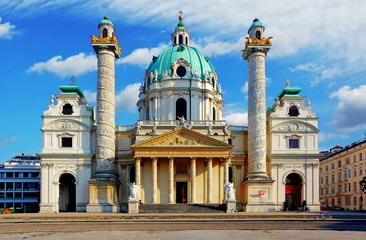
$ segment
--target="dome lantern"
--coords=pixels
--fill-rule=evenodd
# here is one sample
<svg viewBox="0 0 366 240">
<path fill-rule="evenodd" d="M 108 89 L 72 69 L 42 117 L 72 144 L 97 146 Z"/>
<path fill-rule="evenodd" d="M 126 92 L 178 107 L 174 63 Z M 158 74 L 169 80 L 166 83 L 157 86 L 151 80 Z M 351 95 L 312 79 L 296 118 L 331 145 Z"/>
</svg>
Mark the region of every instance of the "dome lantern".
<svg viewBox="0 0 366 240">
<path fill-rule="evenodd" d="M 189 32 L 187 31 L 185 26 L 182 20 L 183 20 L 183 16 L 182 15 L 183 13 L 180 9 L 179 14 L 180 12 L 179 21 L 179 22 L 176 27 L 171 36 L 171 41 L 172 39 L 173 46 L 180 45 L 185 45 L 189 46 L 190 36 Z"/>
</svg>

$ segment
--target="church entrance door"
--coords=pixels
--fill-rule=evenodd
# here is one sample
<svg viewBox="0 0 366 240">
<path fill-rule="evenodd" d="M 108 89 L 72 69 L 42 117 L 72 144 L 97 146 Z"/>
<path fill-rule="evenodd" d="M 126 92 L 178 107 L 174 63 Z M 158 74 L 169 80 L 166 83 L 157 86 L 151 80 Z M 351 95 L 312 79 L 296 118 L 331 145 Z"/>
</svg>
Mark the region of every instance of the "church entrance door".
<svg viewBox="0 0 366 240">
<path fill-rule="evenodd" d="M 301 178 L 298 174 L 294 173 L 290 173 L 286 178 L 285 192 L 286 196 L 286 201 L 288 205 L 289 210 L 296 210 L 301 207 L 302 201 L 301 202 L 302 182 Z"/>
<path fill-rule="evenodd" d="M 59 188 L 59 211 L 62 212 L 75 212 L 76 210 L 76 192 L 75 177 L 70 174 L 66 173 L 61 175 L 59 182 L 60 183 Z"/>
<path fill-rule="evenodd" d="M 176 203 L 187 203 L 187 182 L 176 182 Z"/>
</svg>

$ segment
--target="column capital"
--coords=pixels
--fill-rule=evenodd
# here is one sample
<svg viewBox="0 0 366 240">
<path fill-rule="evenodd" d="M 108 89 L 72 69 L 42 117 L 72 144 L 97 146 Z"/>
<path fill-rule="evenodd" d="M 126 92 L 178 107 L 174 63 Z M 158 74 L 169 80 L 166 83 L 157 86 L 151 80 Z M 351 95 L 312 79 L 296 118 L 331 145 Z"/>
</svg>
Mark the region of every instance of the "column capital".
<svg viewBox="0 0 366 240">
<path fill-rule="evenodd" d="M 196 161 L 197 159 L 197 157 L 190 157 L 191 162 L 192 161 Z"/>
<path fill-rule="evenodd" d="M 226 162 L 230 161 L 232 159 L 228 156 L 224 156 L 226 157 L 223 157 L 223 161 Z"/>
<path fill-rule="evenodd" d="M 154 161 L 157 161 L 158 159 L 158 157 L 152 157 L 150 158 Z"/>
<path fill-rule="evenodd" d="M 175 157 L 168 157 L 169 161 L 174 161 Z"/>
<path fill-rule="evenodd" d="M 134 157 L 135 161 L 141 161 L 141 157 Z"/>
<path fill-rule="evenodd" d="M 206 157 L 207 161 L 212 161 L 213 159 L 213 157 L 207 157 L 207 159 Z"/>
</svg>

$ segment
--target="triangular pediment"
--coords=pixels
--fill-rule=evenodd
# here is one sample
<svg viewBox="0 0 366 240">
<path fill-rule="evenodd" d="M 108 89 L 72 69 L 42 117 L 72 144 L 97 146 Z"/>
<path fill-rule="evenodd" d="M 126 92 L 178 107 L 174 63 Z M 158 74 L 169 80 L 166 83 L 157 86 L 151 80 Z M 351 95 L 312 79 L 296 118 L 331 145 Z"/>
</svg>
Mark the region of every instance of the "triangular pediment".
<svg viewBox="0 0 366 240">
<path fill-rule="evenodd" d="M 132 144 L 132 148 L 145 147 L 222 147 L 231 148 L 230 145 L 223 142 L 194 131 L 184 128 L 179 128 L 174 130 L 152 138 L 138 143 L 133 145 Z"/>
</svg>

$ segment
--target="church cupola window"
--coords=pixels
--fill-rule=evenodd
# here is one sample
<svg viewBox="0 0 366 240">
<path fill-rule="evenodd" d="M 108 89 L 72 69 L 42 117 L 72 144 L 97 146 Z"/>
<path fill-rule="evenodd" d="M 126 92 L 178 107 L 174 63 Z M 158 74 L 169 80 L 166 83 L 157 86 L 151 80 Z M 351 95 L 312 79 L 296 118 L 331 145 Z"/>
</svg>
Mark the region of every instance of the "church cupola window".
<svg viewBox="0 0 366 240">
<path fill-rule="evenodd" d="M 186 74 L 186 68 L 183 66 L 179 66 L 176 70 L 176 74 L 180 77 L 184 77 Z"/>
<path fill-rule="evenodd" d="M 213 121 L 216 121 L 216 110 L 214 106 L 213 109 Z"/>
<path fill-rule="evenodd" d="M 299 115 L 299 111 L 297 107 L 295 106 L 291 106 L 289 109 L 288 115 L 292 117 L 297 117 Z"/>
<path fill-rule="evenodd" d="M 63 107 L 62 114 L 65 115 L 72 115 L 73 111 L 72 106 L 69 104 L 65 104 Z"/>
<path fill-rule="evenodd" d="M 211 80 L 213 88 L 215 88 L 215 80 L 213 76 Z"/>
<path fill-rule="evenodd" d="M 259 30 L 257 30 L 255 34 L 257 39 L 261 39 L 261 34 Z"/>
<path fill-rule="evenodd" d="M 105 27 L 103 30 L 103 38 L 107 37 L 108 35 L 108 31 Z"/>
<path fill-rule="evenodd" d="M 179 35 L 179 44 L 183 44 L 183 36 L 181 35 Z"/>
<path fill-rule="evenodd" d="M 289 148 L 299 148 L 299 139 L 289 139 Z"/>
<path fill-rule="evenodd" d="M 187 103 L 185 99 L 181 98 L 179 98 L 176 103 L 176 120 L 179 120 L 179 118 L 184 117 L 184 119 L 187 119 Z"/>
</svg>

